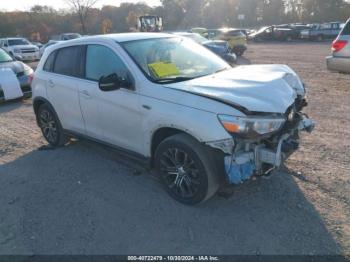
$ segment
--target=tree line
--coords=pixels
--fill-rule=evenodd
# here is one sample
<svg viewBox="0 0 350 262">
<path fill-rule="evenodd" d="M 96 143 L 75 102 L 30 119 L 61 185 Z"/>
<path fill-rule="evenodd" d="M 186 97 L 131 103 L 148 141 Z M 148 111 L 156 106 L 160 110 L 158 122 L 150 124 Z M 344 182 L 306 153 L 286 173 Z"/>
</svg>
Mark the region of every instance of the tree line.
<svg viewBox="0 0 350 262">
<path fill-rule="evenodd" d="M 29 11 L 0 12 L 0 37 L 11 36 L 23 36 L 32 40 L 47 41 L 51 36 L 64 32 L 78 32 L 84 34 L 100 34 L 132 31 L 137 23 L 137 18 L 143 14 L 158 15 L 163 17 L 165 30 L 183 30 L 195 27 L 217 28 L 222 27 L 243 27 L 248 28 L 266 25 L 289 23 L 311 23 L 335 21 L 345 21 L 350 15 L 350 4 L 348 0 L 161 0 L 161 6 L 151 7 L 144 2 L 134 4 L 130 3 L 123 3 L 119 6 L 105 6 L 96 9 L 92 4 L 86 8 L 79 6 L 84 11 L 83 16 L 76 8 L 56 10 L 49 6 L 34 5 Z M 79 2 L 84 0 L 74 0 Z"/>
</svg>

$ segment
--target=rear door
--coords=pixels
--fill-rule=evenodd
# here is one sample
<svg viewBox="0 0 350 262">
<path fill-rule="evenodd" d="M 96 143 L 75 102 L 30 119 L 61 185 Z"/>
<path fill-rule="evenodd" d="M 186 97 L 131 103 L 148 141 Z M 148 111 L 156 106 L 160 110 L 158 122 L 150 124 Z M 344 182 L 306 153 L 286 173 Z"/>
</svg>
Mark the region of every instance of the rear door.
<svg viewBox="0 0 350 262">
<path fill-rule="evenodd" d="M 80 108 L 79 101 L 78 87 L 83 73 L 83 46 L 70 46 L 72 47 L 67 47 L 57 50 L 49 56 L 44 66 L 44 71 L 47 71 L 47 95 L 55 110 L 59 118 L 64 129 L 80 133 L 84 133 L 85 131 L 84 124 Z"/>
</svg>

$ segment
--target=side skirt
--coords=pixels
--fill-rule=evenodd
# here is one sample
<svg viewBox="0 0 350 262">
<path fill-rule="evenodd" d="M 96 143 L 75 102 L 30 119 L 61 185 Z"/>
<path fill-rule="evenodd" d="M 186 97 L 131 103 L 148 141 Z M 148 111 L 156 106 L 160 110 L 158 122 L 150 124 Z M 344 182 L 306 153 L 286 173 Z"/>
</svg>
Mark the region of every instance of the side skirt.
<svg viewBox="0 0 350 262">
<path fill-rule="evenodd" d="M 116 151 L 116 153 L 131 160 L 135 161 L 140 165 L 146 168 L 151 168 L 151 159 L 150 157 L 146 157 L 136 152 L 108 143 L 91 137 L 86 135 L 83 135 L 79 133 L 72 131 L 68 130 L 64 130 L 64 133 L 69 136 L 80 139 L 88 140 L 107 147 Z"/>
</svg>

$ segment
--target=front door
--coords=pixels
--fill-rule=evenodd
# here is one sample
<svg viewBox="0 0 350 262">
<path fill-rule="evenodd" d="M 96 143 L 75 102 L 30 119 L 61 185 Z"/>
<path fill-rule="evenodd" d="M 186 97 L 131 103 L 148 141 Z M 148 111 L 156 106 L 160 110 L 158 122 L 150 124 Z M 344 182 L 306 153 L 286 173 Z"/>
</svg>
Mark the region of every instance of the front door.
<svg viewBox="0 0 350 262">
<path fill-rule="evenodd" d="M 102 91 L 99 87 L 98 82 L 101 77 L 110 75 L 114 73 L 121 77 L 130 78 L 130 74 L 125 64 L 116 53 L 109 47 L 102 45 L 88 45 L 86 51 L 86 60 L 85 75 L 86 81 L 81 83 L 79 87 L 80 98 L 80 102 L 86 129 L 86 133 L 90 136 L 119 147 L 140 153 L 143 151 L 141 123 L 141 116 L 139 106 L 139 97 L 135 89 L 125 88 L 112 91 Z"/>
</svg>

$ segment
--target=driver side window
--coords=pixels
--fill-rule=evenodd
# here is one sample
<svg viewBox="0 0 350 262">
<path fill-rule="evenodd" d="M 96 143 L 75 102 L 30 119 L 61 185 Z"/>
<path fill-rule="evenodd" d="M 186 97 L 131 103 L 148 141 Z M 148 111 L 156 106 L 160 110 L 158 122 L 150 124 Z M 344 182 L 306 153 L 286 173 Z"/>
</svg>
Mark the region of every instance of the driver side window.
<svg viewBox="0 0 350 262">
<path fill-rule="evenodd" d="M 102 76 L 107 76 L 116 73 L 120 77 L 127 78 L 127 73 L 128 71 L 122 60 L 109 48 L 101 45 L 88 45 L 86 55 L 86 71 L 85 75 L 87 79 L 95 81 L 99 81 Z"/>
</svg>

